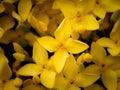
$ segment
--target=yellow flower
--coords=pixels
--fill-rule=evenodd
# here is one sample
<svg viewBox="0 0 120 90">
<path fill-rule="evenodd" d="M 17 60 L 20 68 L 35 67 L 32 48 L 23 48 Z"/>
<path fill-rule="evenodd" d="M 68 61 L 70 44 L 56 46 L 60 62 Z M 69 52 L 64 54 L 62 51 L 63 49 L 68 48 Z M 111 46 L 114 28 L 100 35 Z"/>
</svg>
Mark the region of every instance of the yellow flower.
<svg viewBox="0 0 120 90">
<path fill-rule="evenodd" d="M 0 81 L 5 81 L 10 79 L 12 75 L 12 72 L 9 66 L 8 62 L 9 62 L 7 58 L 4 54 L 0 52 L 0 59 L 1 57 L 0 62 Z"/>
<path fill-rule="evenodd" d="M 120 2 L 119 0 L 96 0 L 96 4 L 92 10 L 93 13 L 97 16 L 103 19 L 105 16 L 107 12 L 113 12 L 119 9 L 120 9 L 120 4 L 119 6 Z"/>
<path fill-rule="evenodd" d="M 91 65 L 85 68 L 81 62 L 80 66 L 75 59 L 73 55 L 70 55 L 67 59 L 67 60 L 64 67 L 62 71 L 58 76 L 57 74 L 55 86 L 54 88 L 58 90 L 81 90 L 80 87 L 86 87 L 92 84 L 100 77 L 100 73 L 97 72 L 99 72 L 98 70 L 98 66 L 96 65 Z"/>
<path fill-rule="evenodd" d="M 37 39 L 41 46 L 42 46 L 50 52 L 55 52 L 54 54 L 53 61 L 55 68 L 58 73 L 61 72 L 62 68 L 63 69 L 66 59 L 69 55 L 69 53 L 76 54 L 82 52 L 88 48 L 88 45 L 78 40 L 73 40 L 75 39 L 70 38 L 69 23 L 68 23 L 67 27 L 64 23 L 60 25 L 60 28 L 59 26 L 57 31 L 56 29 L 54 36 L 55 34 L 55 38 L 54 38 L 50 36 L 44 36 L 40 38 Z"/>
<path fill-rule="evenodd" d="M 115 56 L 120 55 L 120 37 L 119 33 L 120 29 L 119 30 L 120 26 L 120 18 L 115 24 L 110 34 L 110 38 L 105 37 L 101 37 L 103 38 L 98 39 L 97 43 L 104 47 L 107 47 L 108 52 L 113 56 Z"/>
<path fill-rule="evenodd" d="M 99 28 L 99 25 L 96 19 L 95 18 L 90 12 L 94 6 L 95 4 L 95 0 L 80 0 L 82 1 L 78 0 L 75 1 L 71 0 L 72 1 L 68 0 L 55 0 L 54 4 L 53 5 L 53 9 L 60 9 L 65 17 L 65 19 L 69 19 L 69 21 L 67 21 L 71 24 L 69 26 L 71 29 L 72 30 L 71 35 L 74 37 L 78 37 L 76 36 L 77 34 L 78 33 L 82 33 L 87 30 L 95 30 Z"/>
<path fill-rule="evenodd" d="M 50 60 L 48 58 L 48 54 L 46 50 L 41 46 L 40 46 L 38 42 L 36 41 L 34 44 L 33 49 L 33 53 L 32 57 L 35 63 L 29 63 L 21 67 L 17 72 L 17 74 L 24 76 L 33 76 L 33 78 L 39 75 L 40 75 L 40 83 L 44 85 L 46 87 L 51 89 L 52 88 L 53 88 L 55 81 L 56 73 L 53 67 L 52 60 L 52 56 Z M 38 77 L 37 79 L 39 79 Z"/>
<path fill-rule="evenodd" d="M 108 90 L 112 89 L 110 90 L 116 90 L 117 86 L 117 81 L 119 73 L 120 65 L 120 57 L 118 56 L 110 56 L 112 55 L 107 56 L 107 54 L 104 48 L 98 44 L 94 42 L 93 42 L 91 46 L 91 53 L 93 57 L 93 62 L 97 65 L 99 66 L 99 70 L 101 71 L 101 78 L 103 83 Z"/>
</svg>

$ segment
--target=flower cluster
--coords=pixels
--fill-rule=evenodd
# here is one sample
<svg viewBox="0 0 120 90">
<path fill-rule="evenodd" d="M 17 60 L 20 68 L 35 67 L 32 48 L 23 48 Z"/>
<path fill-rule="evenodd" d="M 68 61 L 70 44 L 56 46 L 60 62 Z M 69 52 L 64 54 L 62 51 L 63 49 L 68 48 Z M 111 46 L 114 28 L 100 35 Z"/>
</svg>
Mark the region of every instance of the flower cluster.
<svg viewBox="0 0 120 90">
<path fill-rule="evenodd" d="M 119 35 L 120 27 L 120 0 L 2 0 L 0 3 L 0 65 L 0 90 L 62 90 L 120 90 L 120 33 Z M 5 48 L 10 47 L 7 49 Z"/>
</svg>

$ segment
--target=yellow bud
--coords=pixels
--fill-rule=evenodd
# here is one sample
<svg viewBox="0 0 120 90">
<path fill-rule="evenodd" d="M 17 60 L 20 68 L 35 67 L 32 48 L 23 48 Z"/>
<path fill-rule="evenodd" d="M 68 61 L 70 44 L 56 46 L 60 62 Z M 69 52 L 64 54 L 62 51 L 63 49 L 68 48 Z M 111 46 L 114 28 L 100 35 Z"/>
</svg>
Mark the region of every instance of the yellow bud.
<svg viewBox="0 0 120 90">
<path fill-rule="evenodd" d="M 83 60 L 84 61 L 89 63 L 90 61 L 91 63 L 92 58 L 92 55 L 88 53 L 86 53 L 85 55 L 84 53 Z"/>
<path fill-rule="evenodd" d="M 15 78 L 14 82 L 15 86 L 20 87 L 23 83 L 22 79 L 21 79 L 17 77 L 18 78 Z"/>
</svg>

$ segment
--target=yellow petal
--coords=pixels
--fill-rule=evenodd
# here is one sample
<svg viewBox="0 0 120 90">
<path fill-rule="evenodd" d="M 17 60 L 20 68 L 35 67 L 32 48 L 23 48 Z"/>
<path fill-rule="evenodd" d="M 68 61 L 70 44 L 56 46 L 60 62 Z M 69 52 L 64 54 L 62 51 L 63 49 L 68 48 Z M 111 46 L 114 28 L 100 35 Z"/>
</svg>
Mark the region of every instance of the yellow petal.
<svg viewBox="0 0 120 90">
<path fill-rule="evenodd" d="M 93 8 L 96 2 L 96 0 L 75 0 L 79 2 L 77 2 L 78 4 L 78 12 L 80 12 L 80 14 L 85 14 L 90 12 Z"/>
<path fill-rule="evenodd" d="M 17 60 L 22 61 L 24 61 L 26 56 L 24 54 L 20 53 L 13 53 L 13 57 Z"/>
<path fill-rule="evenodd" d="M 39 66 L 36 64 L 27 64 L 23 66 L 17 71 L 17 74 L 24 76 L 35 76 L 40 74 L 41 72 L 40 66 Z"/>
<path fill-rule="evenodd" d="M 5 83 L 4 90 L 19 90 L 19 88 L 14 85 L 14 80 L 9 80 L 9 81 Z"/>
<path fill-rule="evenodd" d="M 13 45 L 15 52 L 22 53 L 24 53 L 24 49 L 22 48 L 23 47 L 18 44 L 19 43 L 13 42 Z"/>
<path fill-rule="evenodd" d="M 50 52 L 53 52 L 57 50 L 58 44 L 56 40 L 52 37 L 48 36 L 44 36 L 40 38 L 38 38 L 38 41 L 40 44 L 42 46 Z"/>
<path fill-rule="evenodd" d="M 89 46 L 85 43 L 78 40 L 75 40 L 71 38 L 70 38 L 66 41 L 65 45 L 65 49 L 66 47 L 67 51 L 73 54 L 81 53 L 82 52 L 86 50 L 86 48 L 87 50 Z"/>
<path fill-rule="evenodd" d="M 93 42 L 91 46 L 91 54 L 93 57 L 93 62 L 97 64 L 101 65 L 105 64 L 106 54 L 106 52 L 104 48 L 98 44 L 94 42 Z"/>
<path fill-rule="evenodd" d="M 100 5 L 106 10 L 109 12 L 112 12 L 117 10 L 120 9 L 120 1 L 118 0 L 99 0 Z"/>
<path fill-rule="evenodd" d="M 19 0 L 3 0 L 6 2 L 10 3 L 14 3 L 18 1 Z"/>
<path fill-rule="evenodd" d="M 30 0 L 20 0 L 18 4 L 18 12 L 21 18 L 22 22 L 24 22 L 26 20 L 29 13 L 32 7 L 32 1 Z"/>
<path fill-rule="evenodd" d="M 108 47 L 111 48 L 115 47 L 115 42 L 114 44 L 113 40 L 110 40 L 112 39 L 105 37 L 103 37 L 99 39 L 95 42 L 104 47 Z"/>
<path fill-rule="evenodd" d="M 99 28 L 99 23 L 98 22 L 92 14 L 88 14 L 82 17 L 81 18 L 81 23 L 84 27 L 85 30 L 95 30 Z"/>
<path fill-rule="evenodd" d="M 55 0 L 53 5 L 53 9 L 58 9 L 59 8 L 61 10 L 65 17 L 69 17 L 76 14 L 76 7 L 75 3 L 69 0 L 70 1 L 66 0 Z"/>
<path fill-rule="evenodd" d="M 15 23 L 14 19 L 10 16 L 9 15 L 5 15 L 1 17 L 0 18 L 0 27 L 4 29 L 6 31 L 14 27 Z"/>
<path fill-rule="evenodd" d="M 72 86 L 68 89 L 71 90 L 81 90 L 80 87 L 74 86 Z"/>
<path fill-rule="evenodd" d="M 110 70 L 105 70 L 107 71 L 104 71 L 101 78 L 102 78 L 102 81 L 105 86 L 108 90 L 117 90 L 117 75 L 114 71 Z"/>
<path fill-rule="evenodd" d="M 75 83 L 79 86 L 82 87 L 86 87 L 91 85 L 95 82 L 100 78 L 100 74 L 99 67 L 96 65 L 92 65 L 88 66 L 85 70 L 85 71 L 82 72 L 77 75 Z"/>
<path fill-rule="evenodd" d="M 116 46 L 113 48 L 107 48 L 108 52 L 113 56 L 116 56 L 120 54 L 120 47 Z"/>
<path fill-rule="evenodd" d="M 70 55 L 67 59 L 65 63 L 65 65 L 62 72 L 63 72 L 63 73 L 67 79 L 71 79 L 74 78 L 75 75 L 78 74 L 79 70 L 79 67 L 73 55 Z"/>
<path fill-rule="evenodd" d="M 24 90 L 48 90 L 46 88 L 41 85 L 29 85 L 23 88 L 21 89 Z"/>
<path fill-rule="evenodd" d="M 97 16 L 102 19 L 105 17 L 106 13 L 106 12 L 102 6 L 101 8 L 101 6 L 96 4 L 94 8 L 92 10 L 93 13 Z"/>
<path fill-rule="evenodd" d="M 66 50 L 60 49 L 56 51 L 53 58 L 53 63 L 57 72 L 60 73 L 62 70 L 65 64 L 66 60 L 69 55 Z"/>
<path fill-rule="evenodd" d="M 3 36 L 4 32 L 4 31 L 0 26 L 0 38 Z"/>
<path fill-rule="evenodd" d="M 1 57 L 0 62 L 0 80 L 7 80 L 11 78 L 12 74 L 12 72 L 8 64 L 8 60 L 7 59 L 4 55 L 0 53 L 0 59 Z"/>
<path fill-rule="evenodd" d="M 90 86 L 85 88 L 84 90 L 105 90 L 103 87 L 98 84 L 93 84 Z"/>
<path fill-rule="evenodd" d="M 66 18 L 64 19 L 63 20 L 57 29 L 54 34 L 56 39 L 61 42 L 64 41 L 70 37 L 72 31 L 71 30 L 71 24 L 69 19 Z"/>
<path fill-rule="evenodd" d="M 32 57 L 35 62 L 40 65 L 45 65 L 48 60 L 48 54 L 46 50 L 37 42 L 34 42 L 33 51 Z"/>
<path fill-rule="evenodd" d="M 55 72 L 51 70 L 45 70 L 41 73 L 40 77 L 41 83 L 46 87 L 51 89 L 52 88 L 53 88 L 55 82 L 56 72 Z"/>
<path fill-rule="evenodd" d="M 5 7 L 1 2 L 0 4 L 0 13 L 4 12 L 5 11 Z"/>
<path fill-rule="evenodd" d="M 120 28 L 119 30 L 120 26 L 120 19 L 117 19 L 119 20 L 115 23 L 113 28 L 110 34 L 110 37 L 119 47 L 120 43 L 120 34 L 119 36 Z"/>
<path fill-rule="evenodd" d="M 55 84 L 54 88 L 57 90 L 67 90 L 68 88 L 68 86 L 67 86 L 69 82 L 68 81 L 67 79 L 62 76 L 58 76 L 57 75 Z"/>
</svg>

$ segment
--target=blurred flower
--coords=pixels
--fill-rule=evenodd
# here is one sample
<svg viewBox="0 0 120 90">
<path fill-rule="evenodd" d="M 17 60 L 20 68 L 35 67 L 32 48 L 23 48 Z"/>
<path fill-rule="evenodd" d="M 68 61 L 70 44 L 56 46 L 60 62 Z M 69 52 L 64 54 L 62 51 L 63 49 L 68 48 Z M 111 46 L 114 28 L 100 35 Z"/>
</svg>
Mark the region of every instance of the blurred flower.
<svg viewBox="0 0 120 90">
<path fill-rule="evenodd" d="M 98 78 L 99 80 L 100 74 L 98 70 L 98 66 L 96 65 L 91 65 L 85 68 L 81 62 L 80 66 L 75 59 L 73 55 L 70 54 L 70 55 L 67 59 L 64 67 L 61 73 L 59 75 L 58 74 L 56 78 L 55 89 L 60 90 L 81 90 L 80 87 L 85 87 L 89 86 L 94 83 Z"/>
<path fill-rule="evenodd" d="M 88 30 L 92 31 L 90 30 L 95 30 L 99 28 L 99 25 L 96 19 L 90 12 L 94 6 L 95 4 L 95 0 L 80 0 L 82 1 L 78 0 L 74 1 L 66 0 L 55 0 L 55 1 L 53 5 L 53 9 L 60 9 L 65 17 L 65 19 L 69 19 L 68 23 L 69 22 L 70 23 L 69 27 L 70 27 L 72 31 L 71 34 L 73 37 L 74 38 L 78 38 L 78 34 L 77 33 L 83 34 L 82 33 L 87 30 Z"/>
<path fill-rule="evenodd" d="M 96 3 L 93 9 L 92 10 L 93 13 L 100 18 L 104 19 L 103 18 L 105 17 L 106 13 L 110 12 L 114 12 L 119 9 L 120 9 L 120 5 L 119 7 L 120 1 L 118 0 L 96 0 Z"/>
<path fill-rule="evenodd" d="M 116 71 L 120 69 L 120 68 L 119 64 L 120 66 L 120 57 L 118 56 L 110 56 L 112 55 L 107 56 L 107 54 L 104 48 L 98 44 L 94 42 L 93 42 L 91 46 L 91 53 L 93 57 L 93 62 L 97 65 L 99 66 L 99 70 L 101 71 L 101 78 L 103 83 L 107 89 L 109 89 L 116 90 L 117 86 L 118 72 Z"/>
<path fill-rule="evenodd" d="M 52 88 L 54 85 L 56 74 L 52 65 L 52 61 L 51 61 L 52 59 L 49 60 L 48 58 L 48 54 L 46 50 L 42 47 L 41 47 L 37 41 L 34 43 L 33 49 L 33 53 L 32 57 L 35 63 L 29 63 L 21 67 L 17 72 L 17 74 L 24 76 L 33 76 L 33 78 L 39 75 L 40 75 L 40 83 L 44 85 L 44 86 L 48 88 Z M 39 78 L 36 78 L 37 81 Z"/>
<path fill-rule="evenodd" d="M 120 18 L 115 24 L 111 32 L 110 33 L 110 38 L 104 37 L 101 38 L 97 40 L 97 43 L 104 47 L 107 47 L 108 52 L 113 56 L 116 56 L 120 54 L 120 37 L 119 33 L 120 29 L 119 30 L 120 26 Z"/>
</svg>

